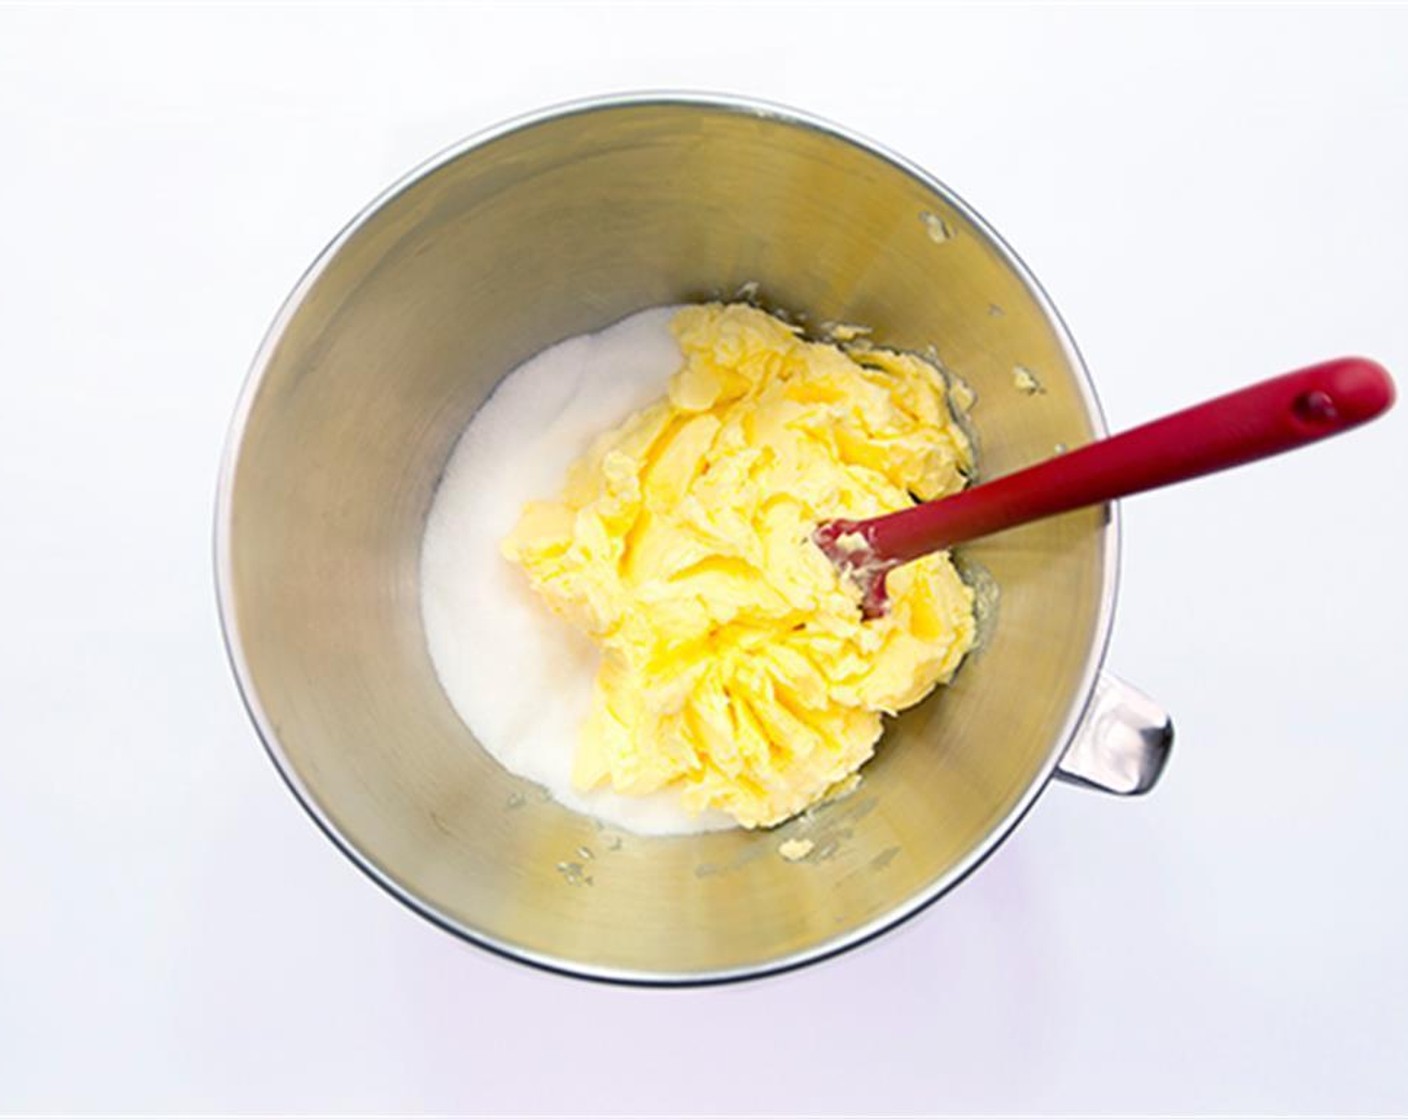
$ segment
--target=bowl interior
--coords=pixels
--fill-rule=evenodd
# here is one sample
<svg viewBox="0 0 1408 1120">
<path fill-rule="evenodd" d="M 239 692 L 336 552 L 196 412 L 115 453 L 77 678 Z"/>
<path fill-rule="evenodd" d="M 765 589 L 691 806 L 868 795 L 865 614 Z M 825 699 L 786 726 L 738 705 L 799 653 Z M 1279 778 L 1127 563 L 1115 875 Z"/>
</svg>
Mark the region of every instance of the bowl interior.
<svg viewBox="0 0 1408 1120">
<path fill-rule="evenodd" d="M 240 683 L 282 770 L 313 812 L 360 863 L 401 896 L 451 928 L 526 958 L 589 974 L 648 980 L 709 980 L 783 966 L 849 943 L 910 911 L 957 879 L 1011 822 L 1047 777 L 1083 702 L 1107 627 L 1108 529 L 1103 510 L 1068 515 L 969 547 L 963 558 L 1001 588 L 989 635 L 950 687 L 893 722 L 857 793 L 777 831 L 625 840 L 609 850 L 593 822 L 557 806 L 492 761 L 447 703 L 428 659 L 416 585 L 422 528 L 438 475 L 467 420 L 504 373 L 543 347 L 652 305 L 729 295 L 755 281 L 767 303 L 823 320 L 865 323 L 887 345 L 936 351 L 978 394 L 972 415 L 985 476 L 1002 474 L 1092 438 L 1097 421 L 1070 345 L 1012 259 L 953 197 L 908 168 L 813 123 L 744 105 L 645 99 L 590 106 L 543 117 L 469 145 L 409 179 L 346 231 L 294 293 L 262 352 L 242 406 L 221 498 L 219 559 L 223 612 Z M 777 856 L 779 842 L 803 831 L 818 844 L 810 859 L 793 865 Z M 590 885 L 561 870 L 583 846 L 593 850 Z M 1028 396 L 1013 383 L 1017 365 L 1034 372 L 1045 392 Z"/>
</svg>

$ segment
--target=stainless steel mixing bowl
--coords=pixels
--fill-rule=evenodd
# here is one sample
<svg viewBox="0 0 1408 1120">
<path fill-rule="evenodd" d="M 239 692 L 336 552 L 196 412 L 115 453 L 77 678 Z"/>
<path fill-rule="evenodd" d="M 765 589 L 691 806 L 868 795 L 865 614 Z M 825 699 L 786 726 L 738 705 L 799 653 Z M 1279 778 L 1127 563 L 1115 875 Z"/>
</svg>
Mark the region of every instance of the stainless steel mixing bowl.
<svg viewBox="0 0 1408 1120">
<path fill-rule="evenodd" d="M 613 835 L 557 805 L 490 759 L 448 704 L 428 658 L 416 593 L 422 527 L 439 474 L 463 426 L 506 371 L 545 346 L 652 305 L 725 296 L 752 282 L 768 302 L 825 320 L 866 324 L 888 345 L 937 352 L 978 394 L 972 414 L 985 476 L 1002 474 L 1102 433 L 1098 406 L 1076 350 L 1054 310 L 1024 266 L 975 213 L 924 171 L 858 137 L 793 111 L 735 99 L 670 95 L 614 98 L 553 109 L 474 138 L 415 171 L 362 212 L 323 253 L 287 300 L 257 357 L 234 421 L 218 497 L 216 554 L 220 603 L 231 660 L 258 731 L 287 782 L 321 827 L 371 877 L 420 913 L 467 939 L 525 961 L 585 976 L 664 984 L 738 979 L 819 959 L 884 930 L 942 896 L 998 845 L 1056 771 L 1124 793 L 1152 785 L 1170 743 L 1168 719 L 1143 697 L 1100 673 L 1116 588 L 1114 510 L 1090 510 L 1006 533 L 966 549 L 966 561 L 995 579 L 1001 598 L 985 644 L 947 688 L 893 722 L 857 793 L 773 831 L 658 838 Z M 780 859 L 779 842 L 798 835 L 816 844 L 803 862 Z M 1045 392 L 1028 396 L 1013 385 L 1016 366 L 1033 372 Z"/>
</svg>

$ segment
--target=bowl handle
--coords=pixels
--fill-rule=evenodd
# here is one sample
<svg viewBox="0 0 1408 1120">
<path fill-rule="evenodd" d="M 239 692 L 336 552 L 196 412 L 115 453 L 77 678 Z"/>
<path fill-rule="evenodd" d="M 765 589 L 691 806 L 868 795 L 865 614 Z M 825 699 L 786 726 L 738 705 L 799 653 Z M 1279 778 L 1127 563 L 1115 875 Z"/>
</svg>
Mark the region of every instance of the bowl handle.
<svg viewBox="0 0 1408 1120">
<path fill-rule="evenodd" d="M 1066 781 L 1118 795 L 1144 794 L 1156 784 L 1168 759 L 1174 736 L 1172 721 L 1168 714 L 1147 695 L 1108 673 L 1101 673 L 1086 715 L 1057 767 L 1056 776 Z"/>
</svg>

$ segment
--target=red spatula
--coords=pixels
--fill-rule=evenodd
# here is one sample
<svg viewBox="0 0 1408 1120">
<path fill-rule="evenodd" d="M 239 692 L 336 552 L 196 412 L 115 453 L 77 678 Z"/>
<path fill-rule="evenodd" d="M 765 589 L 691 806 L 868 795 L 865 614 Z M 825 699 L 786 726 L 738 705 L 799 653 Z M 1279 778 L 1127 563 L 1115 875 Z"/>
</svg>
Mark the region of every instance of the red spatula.
<svg viewBox="0 0 1408 1120">
<path fill-rule="evenodd" d="M 1341 358 L 1263 381 L 954 495 L 898 512 L 861 521 L 832 520 L 817 528 L 815 542 L 861 588 L 864 617 L 873 618 L 885 613 L 885 576 L 892 568 L 926 554 L 1036 520 L 1208 474 L 1287 451 L 1351 429 L 1382 414 L 1394 401 L 1395 388 L 1386 370 L 1366 358 Z"/>
</svg>

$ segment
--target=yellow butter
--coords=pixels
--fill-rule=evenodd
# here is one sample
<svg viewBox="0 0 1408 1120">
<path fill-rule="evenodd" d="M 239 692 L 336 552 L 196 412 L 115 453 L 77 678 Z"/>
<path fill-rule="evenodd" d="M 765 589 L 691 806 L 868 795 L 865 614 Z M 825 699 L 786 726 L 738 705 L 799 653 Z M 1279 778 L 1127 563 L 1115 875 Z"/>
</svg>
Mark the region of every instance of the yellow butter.
<svg viewBox="0 0 1408 1120">
<path fill-rule="evenodd" d="M 824 519 L 869 517 L 958 491 L 972 459 L 969 443 L 950 415 L 942 376 L 930 364 L 907 354 L 871 348 L 854 357 L 831 345 L 807 342 L 783 322 L 745 304 L 684 307 L 671 323 L 685 359 L 665 398 L 601 437 L 570 472 L 560 500 L 530 503 L 502 547 L 549 605 L 591 635 L 604 650 L 593 701 L 576 757 L 573 782 L 585 790 L 604 784 L 630 795 L 677 787 L 687 808 L 724 810 L 747 827 L 773 824 L 806 808 L 869 759 L 882 730 L 881 716 L 912 706 L 950 677 L 974 640 L 973 596 L 945 554 L 922 558 L 889 574 L 889 610 L 882 618 L 862 621 L 857 593 L 810 540 Z"/>
</svg>

